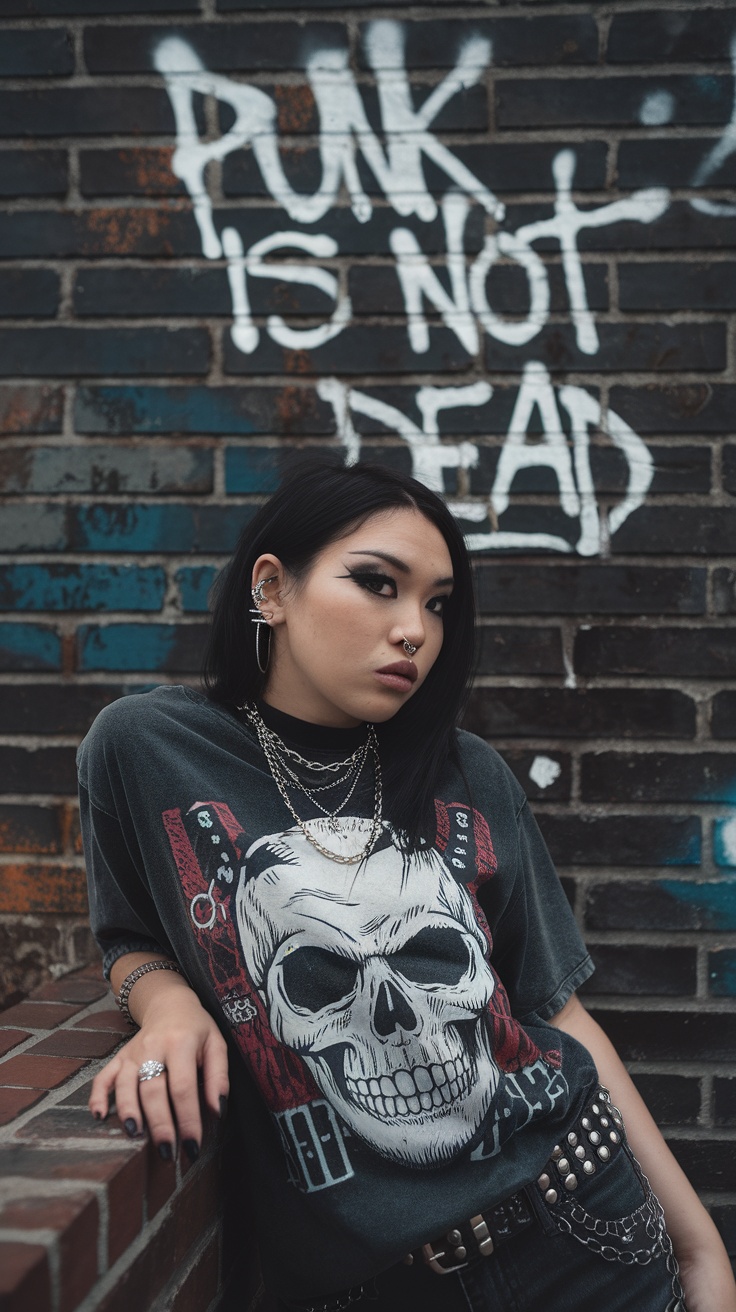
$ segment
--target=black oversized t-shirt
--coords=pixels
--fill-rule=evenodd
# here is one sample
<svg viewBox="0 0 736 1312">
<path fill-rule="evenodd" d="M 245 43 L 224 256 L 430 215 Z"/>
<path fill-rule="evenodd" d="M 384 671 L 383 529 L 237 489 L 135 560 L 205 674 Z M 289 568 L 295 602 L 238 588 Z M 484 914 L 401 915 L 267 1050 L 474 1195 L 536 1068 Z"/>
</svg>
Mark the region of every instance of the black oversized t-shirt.
<svg viewBox="0 0 736 1312">
<path fill-rule="evenodd" d="M 243 1136 L 267 1276 L 285 1297 L 308 1298 L 343 1290 L 393 1264 L 410 1250 L 536 1178 L 563 1126 L 576 1116 L 597 1075 L 589 1053 L 565 1033 L 546 1024 L 593 969 L 522 790 L 498 754 L 471 733 L 459 733 L 461 769 L 448 762 L 436 793 L 436 840 L 413 854 L 386 821 L 367 861 L 343 866 L 323 857 L 293 822 L 248 725 L 190 688 L 164 687 L 117 701 L 100 714 L 79 750 L 80 792 L 92 922 L 107 972 L 120 954 L 140 950 L 170 952 L 231 1043 L 234 1111 Z M 332 851 L 358 852 L 370 833 L 373 792 L 357 788 L 336 833 L 299 798 L 308 828 Z M 348 756 L 363 732 L 309 728 L 265 708 L 279 731 L 323 761 Z"/>
</svg>

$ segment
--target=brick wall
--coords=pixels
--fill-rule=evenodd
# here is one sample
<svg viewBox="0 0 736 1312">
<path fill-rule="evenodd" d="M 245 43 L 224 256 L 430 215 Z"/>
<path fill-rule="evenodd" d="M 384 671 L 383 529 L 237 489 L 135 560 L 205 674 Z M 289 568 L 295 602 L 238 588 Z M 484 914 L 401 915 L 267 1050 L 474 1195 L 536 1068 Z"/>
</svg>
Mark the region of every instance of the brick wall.
<svg viewBox="0 0 736 1312">
<path fill-rule="evenodd" d="M 150 1312 L 206 1312 L 218 1302 L 231 1281 L 236 1283 L 242 1312 L 267 1311 L 254 1254 L 243 1250 L 242 1236 L 249 1223 L 241 1188 L 236 1211 L 227 1205 L 235 1180 L 225 1132 L 206 1119 L 202 1153 L 193 1166 L 182 1152 L 177 1161 L 164 1163 L 146 1139 L 129 1140 L 114 1112 L 103 1123 L 93 1121 L 86 1107 L 92 1077 L 128 1032 L 95 964 L 35 990 L 29 998 L 0 1013 L 0 1307 L 6 1312 L 128 1312 L 134 1307 Z"/>
<path fill-rule="evenodd" d="M 680 1157 L 736 1248 L 733 1142 L 736 1125 L 736 768 L 732 759 L 736 725 L 736 441 L 733 310 L 736 306 L 736 13 L 728 3 L 486 4 L 279 5 L 257 0 L 3 0 L 0 36 L 0 316 L 0 668 L 0 952 L 8 1001 L 90 957 L 74 794 L 74 744 L 107 701 L 154 682 L 196 678 L 209 586 L 251 508 L 275 486 L 280 468 L 304 446 L 358 453 L 410 470 L 447 494 L 476 554 L 484 640 L 469 725 L 500 747 L 530 794 L 599 968 L 586 999 L 622 1049 Z"/>
</svg>

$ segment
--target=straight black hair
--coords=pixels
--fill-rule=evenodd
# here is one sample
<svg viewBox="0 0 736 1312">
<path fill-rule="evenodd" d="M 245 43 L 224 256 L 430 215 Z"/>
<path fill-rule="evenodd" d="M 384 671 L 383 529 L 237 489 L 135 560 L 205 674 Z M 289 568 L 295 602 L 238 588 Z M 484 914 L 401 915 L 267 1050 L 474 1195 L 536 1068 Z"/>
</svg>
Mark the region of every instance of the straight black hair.
<svg viewBox="0 0 736 1312">
<path fill-rule="evenodd" d="M 390 720 L 376 726 L 383 774 L 384 814 L 405 835 L 411 848 L 434 837 L 434 798 L 439 776 L 448 758 L 456 759 L 456 727 L 469 690 L 474 664 L 475 609 L 470 561 L 460 529 L 443 500 L 419 481 L 383 467 L 360 463 L 346 467 L 321 458 L 297 463 L 271 498 L 245 526 L 232 558 L 215 585 L 213 614 L 203 672 L 203 683 L 210 699 L 232 710 L 261 695 L 267 679 L 258 669 L 250 610 L 252 569 L 260 554 L 273 553 L 297 583 L 307 574 L 313 560 L 328 544 L 349 533 L 374 514 L 405 507 L 416 509 L 440 530 L 451 556 L 454 582 L 452 592 L 444 608 L 444 640 L 438 657 L 422 686 Z"/>
</svg>

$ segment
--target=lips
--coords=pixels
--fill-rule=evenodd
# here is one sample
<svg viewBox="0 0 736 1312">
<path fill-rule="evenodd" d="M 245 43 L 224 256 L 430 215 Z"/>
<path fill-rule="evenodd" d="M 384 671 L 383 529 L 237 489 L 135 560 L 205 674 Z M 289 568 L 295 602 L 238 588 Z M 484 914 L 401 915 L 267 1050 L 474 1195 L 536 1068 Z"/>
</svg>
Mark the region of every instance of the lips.
<svg viewBox="0 0 736 1312">
<path fill-rule="evenodd" d="M 418 676 L 417 667 L 410 660 L 402 660 L 388 665 L 374 672 L 376 679 L 385 686 L 400 693 L 407 693 L 411 691 L 412 687 Z"/>
</svg>

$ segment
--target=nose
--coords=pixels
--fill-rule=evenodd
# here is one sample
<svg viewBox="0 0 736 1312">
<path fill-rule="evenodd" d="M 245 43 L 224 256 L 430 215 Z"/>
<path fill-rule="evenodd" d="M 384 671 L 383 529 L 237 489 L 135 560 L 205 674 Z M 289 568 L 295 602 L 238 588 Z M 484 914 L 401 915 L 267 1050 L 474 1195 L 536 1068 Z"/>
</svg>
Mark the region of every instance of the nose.
<svg viewBox="0 0 736 1312">
<path fill-rule="evenodd" d="M 402 648 L 402 654 L 410 657 L 421 648 L 425 640 L 425 632 L 422 622 L 415 618 L 407 617 L 407 621 L 395 625 L 390 636 L 390 640 L 393 645 Z M 408 650 L 413 647 L 413 651 Z"/>
</svg>

